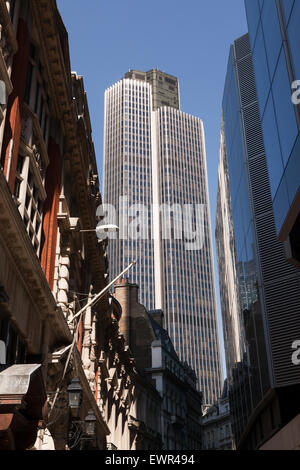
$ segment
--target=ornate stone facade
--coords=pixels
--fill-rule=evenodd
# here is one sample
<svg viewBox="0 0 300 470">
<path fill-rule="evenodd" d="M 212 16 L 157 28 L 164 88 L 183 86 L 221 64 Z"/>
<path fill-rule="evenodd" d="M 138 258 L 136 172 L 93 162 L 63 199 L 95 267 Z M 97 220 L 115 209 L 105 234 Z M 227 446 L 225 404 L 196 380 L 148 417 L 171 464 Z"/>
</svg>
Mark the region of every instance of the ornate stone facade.
<svg viewBox="0 0 300 470">
<path fill-rule="evenodd" d="M 32 364 L 28 377 L 29 383 L 36 383 L 36 375 L 40 370 L 47 401 L 34 421 L 26 437 L 17 433 L 19 414 L 32 422 L 29 405 L 19 412 L 17 402 L 10 407 L 11 421 L 7 421 L 6 408 L 0 407 L 0 448 L 22 449 L 32 447 L 39 433 L 35 448 L 83 448 L 86 444 L 82 428 L 85 417 L 91 409 L 96 419 L 96 433 L 93 441 L 87 445 L 104 450 L 109 430 L 97 404 L 98 344 L 99 321 L 107 315 L 110 319 L 108 294 L 74 321 L 74 316 L 92 297 L 107 285 L 107 263 L 104 244 L 99 244 L 94 232 L 81 234 L 80 229 L 93 230 L 96 226 L 96 208 L 101 201 L 88 107 L 82 77 L 71 74 L 67 35 L 54 0 L 28 0 L 5 2 L 1 0 L 0 77 L 5 86 L 5 96 L 1 95 L 0 126 L 1 163 L 0 180 L 0 279 L 1 291 L 0 302 L 1 368 L 10 378 L 10 394 L 16 379 L 13 364 L 18 364 L 18 373 Z M 82 402 L 76 423 L 70 412 L 67 388 L 74 377 L 78 377 L 82 390 Z M 0 383 L 0 397 L 8 393 Z"/>
<path fill-rule="evenodd" d="M 204 411 L 202 419 L 202 432 L 203 450 L 233 450 L 234 448 L 229 399 L 228 392 L 227 379 L 224 383 L 223 393 L 216 403 L 210 407 L 207 407 Z"/>
<path fill-rule="evenodd" d="M 148 435 L 153 430 L 160 430 L 163 450 L 201 450 L 201 430 L 200 421 L 202 414 L 202 394 L 196 390 L 196 377 L 194 372 L 187 364 L 180 361 L 175 351 L 167 331 L 162 327 L 164 313 L 160 310 L 148 312 L 143 305 L 138 302 L 138 285 L 130 284 L 125 278 L 115 286 L 115 297 L 122 307 L 122 316 L 120 320 L 120 330 L 124 335 L 126 342 L 129 346 L 135 359 L 137 371 L 143 387 L 154 387 L 160 399 L 150 398 L 149 391 L 144 394 L 140 392 L 137 399 L 136 414 L 137 420 L 144 423 L 148 430 Z M 147 443 L 144 448 L 151 449 L 153 441 Z"/>
<path fill-rule="evenodd" d="M 153 386 L 136 367 L 136 363 L 125 336 L 122 332 L 122 323 L 119 325 L 123 314 L 121 306 L 117 300 L 112 296 L 110 306 L 111 318 L 110 325 L 107 325 L 105 336 L 100 343 L 101 347 L 98 375 L 100 379 L 98 385 L 98 404 L 110 430 L 110 435 L 107 440 L 109 449 L 128 450 L 154 450 L 163 448 L 160 431 L 160 412 L 161 398 Z"/>
<path fill-rule="evenodd" d="M 67 34 L 54 0 L 18 0 L 11 2 L 0 1 L 1 25 L 0 58 L 0 77 L 5 83 L 6 97 L 2 99 L 0 117 L 1 156 L 0 189 L 0 375 L 0 406 L 0 449 L 103 449 L 107 448 L 130 449 L 161 449 L 160 422 L 161 397 L 151 382 L 138 370 L 132 353 L 119 325 L 122 315 L 122 307 L 107 291 L 96 303 L 94 295 L 106 289 L 108 276 L 107 241 L 98 242 L 94 231 L 98 221 L 96 211 L 101 199 L 88 105 L 82 77 L 71 74 Z M 91 439 L 84 430 L 87 414 L 95 420 L 95 431 Z M 70 386 L 76 384 L 79 395 L 75 408 L 71 406 Z M 25 377 L 28 385 L 16 393 L 16 389 L 20 376 Z M 38 406 L 33 406 L 32 391 L 39 396 Z M 26 434 L 20 429 L 26 420 Z"/>
</svg>

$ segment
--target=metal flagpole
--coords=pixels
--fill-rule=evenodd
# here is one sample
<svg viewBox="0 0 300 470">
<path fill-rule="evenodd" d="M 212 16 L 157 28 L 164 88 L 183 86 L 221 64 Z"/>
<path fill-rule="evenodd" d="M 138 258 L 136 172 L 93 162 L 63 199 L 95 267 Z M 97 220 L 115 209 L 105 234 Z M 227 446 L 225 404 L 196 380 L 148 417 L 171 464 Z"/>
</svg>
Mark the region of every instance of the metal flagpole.
<svg viewBox="0 0 300 470">
<path fill-rule="evenodd" d="M 81 315 L 83 311 L 89 307 L 94 304 L 113 286 L 115 282 L 127 272 L 132 267 L 136 264 L 136 261 L 134 261 L 125 269 L 112 281 L 99 293 L 94 296 L 81 310 L 68 321 L 68 325 L 69 324 L 77 317 Z"/>
<path fill-rule="evenodd" d="M 60 383 L 56 391 L 50 410 L 48 419 L 49 418 L 53 410 L 60 388 L 65 376 L 70 359 L 72 354 L 73 348 L 75 344 L 81 317 L 85 310 L 99 301 L 102 296 L 113 286 L 116 281 L 120 278 L 136 264 L 136 261 L 134 261 L 125 269 L 112 281 L 99 293 L 94 296 L 76 315 L 74 315 L 72 319 L 68 321 L 69 325 L 76 317 L 81 316 L 77 324 L 76 329 L 74 333 L 74 337 L 72 342 L 65 365 L 62 378 Z"/>
</svg>

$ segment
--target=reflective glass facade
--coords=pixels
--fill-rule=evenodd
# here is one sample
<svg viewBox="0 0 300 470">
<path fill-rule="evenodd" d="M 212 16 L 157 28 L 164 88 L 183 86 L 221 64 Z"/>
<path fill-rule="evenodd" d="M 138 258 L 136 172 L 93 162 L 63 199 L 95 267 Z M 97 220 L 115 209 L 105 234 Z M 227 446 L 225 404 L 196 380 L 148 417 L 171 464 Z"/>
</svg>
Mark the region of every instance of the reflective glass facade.
<svg viewBox="0 0 300 470">
<path fill-rule="evenodd" d="M 268 167 L 277 233 L 282 241 L 286 239 L 299 213 L 300 205 L 299 195 L 300 181 L 300 115 L 299 106 L 292 103 L 292 83 L 300 78 L 300 31 L 299 27 L 300 17 L 300 2 L 296 0 L 245 0 L 257 89 Z"/>
<path fill-rule="evenodd" d="M 218 168 L 227 173 L 230 193 L 230 201 L 227 205 L 230 216 L 219 209 L 217 217 L 222 219 L 232 217 L 236 252 L 236 265 L 231 264 L 231 275 L 233 279 L 236 269 L 238 279 L 236 283 L 239 290 L 243 332 L 247 346 L 243 360 L 233 368 L 230 393 L 234 420 L 234 427 L 237 443 L 245 429 L 249 416 L 262 400 L 269 389 L 300 383 L 299 371 L 291 362 L 291 345 L 300 335 L 300 273 L 286 259 L 282 242 L 277 239 L 271 189 L 273 180 L 269 177 L 257 94 L 249 38 L 247 34 L 236 41 L 230 51 L 222 108 L 224 124 L 221 135 L 224 135 L 224 146 L 221 156 L 225 163 Z M 224 274 L 220 267 L 220 287 L 231 297 L 233 290 L 229 282 L 229 276 Z M 226 354 L 233 357 L 232 345 L 228 344 Z M 228 221 L 219 219 L 219 226 L 225 226 Z M 219 236 L 216 242 L 225 244 Z M 245 380 L 241 388 L 241 377 Z M 219 173 L 219 193 L 221 191 Z M 255 446 L 260 442 L 258 437 Z M 222 305 L 222 310 L 227 307 Z"/>
<path fill-rule="evenodd" d="M 244 282 L 240 285 L 236 260 L 236 243 L 235 239 L 231 197 L 224 129 L 223 120 L 222 121 L 220 139 L 220 150 L 218 174 L 218 190 L 216 216 L 216 242 L 218 261 L 219 275 L 220 298 L 222 309 L 223 328 L 227 374 L 227 380 L 230 388 L 232 386 L 233 380 L 233 370 L 243 359 L 246 348 L 244 333 L 241 303 L 241 297 L 244 306 L 247 302 L 246 298 L 247 294 Z M 241 287 L 244 292 L 240 297 Z"/>
<path fill-rule="evenodd" d="M 244 147 L 242 122 L 240 118 L 240 112 L 239 91 L 237 87 L 236 76 L 234 50 L 231 48 L 225 85 L 223 104 L 224 127 L 231 197 L 237 259 L 237 266 L 241 289 L 241 293 L 242 309 L 250 309 L 252 304 L 258 300 L 257 286 L 258 282 L 256 271 L 256 265 L 254 247 L 254 232 L 248 185 L 248 175 Z"/>
</svg>

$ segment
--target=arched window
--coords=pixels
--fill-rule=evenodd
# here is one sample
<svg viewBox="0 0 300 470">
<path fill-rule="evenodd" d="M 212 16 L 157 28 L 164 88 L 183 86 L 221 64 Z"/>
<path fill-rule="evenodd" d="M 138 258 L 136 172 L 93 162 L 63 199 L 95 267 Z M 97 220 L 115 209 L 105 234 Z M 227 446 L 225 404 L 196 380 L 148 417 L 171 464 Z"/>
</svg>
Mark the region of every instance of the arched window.
<svg viewBox="0 0 300 470">
<path fill-rule="evenodd" d="M 7 103 L 6 90 L 6 86 L 4 81 L 2 80 L 0 80 L 0 104 L 2 105 L 6 105 Z"/>
<path fill-rule="evenodd" d="M 5 341 L 0 340 L 0 365 L 5 365 L 6 363 L 6 346 L 4 342 Z"/>
</svg>

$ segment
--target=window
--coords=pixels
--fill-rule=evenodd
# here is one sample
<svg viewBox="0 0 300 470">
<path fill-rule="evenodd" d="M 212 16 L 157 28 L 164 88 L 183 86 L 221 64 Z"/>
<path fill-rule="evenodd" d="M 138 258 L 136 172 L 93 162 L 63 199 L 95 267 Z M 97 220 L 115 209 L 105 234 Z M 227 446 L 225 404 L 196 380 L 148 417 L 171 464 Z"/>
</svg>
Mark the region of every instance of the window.
<svg viewBox="0 0 300 470">
<path fill-rule="evenodd" d="M 24 157 L 20 155 L 19 154 L 17 164 L 17 168 L 16 170 L 19 175 L 21 175 L 23 170 L 24 161 Z"/>
<path fill-rule="evenodd" d="M 264 2 L 264 5 L 262 13 L 262 21 L 266 50 L 267 58 L 269 67 L 270 77 L 273 77 L 275 68 L 277 63 L 280 50 L 282 43 L 282 39 L 277 9 L 275 1 L 269 2 Z"/>
<path fill-rule="evenodd" d="M 245 5 L 247 17 L 249 28 L 249 33 L 251 42 L 251 46 L 253 46 L 255 39 L 258 25 L 260 17 L 260 9 L 258 0 L 245 0 Z"/>
<path fill-rule="evenodd" d="M 25 92 L 24 101 L 28 104 L 29 104 L 32 81 L 33 67 L 31 61 L 28 66 L 27 76 L 26 79 Z"/>
<path fill-rule="evenodd" d="M 25 195 L 19 199 L 20 210 L 26 229 L 38 256 L 40 247 L 41 236 L 42 216 L 43 202 L 40 196 L 39 183 L 35 181 L 35 177 L 31 169 L 26 170 L 26 166 L 23 163 L 24 169 L 22 177 L 17 172 L 16 177 L 15 195 L 18 199 L 20 196 L 20 187 L 16 181 L 21 181 L 25 186 L 22 192 Z M 20 159 L 19 167 L 21 168 L 21 161 Z"/>
<path fill-rule="evenodd" d="M 37 81 L 36 89 L 35 104 L 34 111 L 37 115 L 39 102 L 40 90 L 40 85 Z"/>
<path fill-rule="evenodd" d="M 282 160 L 281 151 L 275 116 L 273 97 L 271 93 L 266 106 L 263 122 L 264 137 L 264 141 L 265 147 L 270 179 L 270 184 L 272 196 L 274 198 L 281 179 L 283 174 L 283 164 Z"/>
<path fill-rule="evenodd" d="M 291 99 L 291 90 L 288 76 L 284 51 L 282 50 L 276 71 L 272 87 L 273 91 L 274 104 L 278 125 L 278 129 L 282 151 L 282 156 L 283 164 L 285 165 L 289 158 L 297 136 L 298 134 L 298 130 L 295 117 L 294 108 Z"/>
<path fill-rule="evenodd" d="M 36 51 L 36 47 L 31 43 L 30 48 L 30 59 L 31 57 L 34 61 L 35 59 Z"/>
<path fill-rule="evenodd" d="M 21 180 L 17 177 L 16 176 L 15 183 L 14 194 L 16 198 L 19 198 L 20 194 Z"/>
<path fill-rule="evenodd" d="M 18 199 L 19 199 L 21 190 L 21 185 L 23 180 L 22 175 L 24 163 L 24 156 L 23 158 L 20 154 L 18 157 L 16 172 L 15 184 L 14 191 L 14 196 Z"/>
<path fill-rule="evenodd" d="M 21 364 L 26 362 L 27 348 L 25 342 L 12 323 L 10 319 L 6 314 L 0 313 L 0 338 L 1 344 L 5 346 L 5 365 Z M 2 356 L 2 361 L 4 358 Z"/>
<path fill-rule="evenodd" d="M 10 5 L 9 12 L 12 23 L 13 21 L 15 9 L 16 0 L 10 0 Z"/>
<path fill-rule="evenodd" d="M 174 86 L 176 86 L 176 81 L 171 79 L 167 77 L 165 77 L 165 82 L 166 82 Z"/>
<path fill-rule="evenodd" d="M 262 117 L 264 111 L 269 92 L 270 86 L 270 81 L 268 65 L 265 47 L 264 42 L 263 34 L 261 24 L 258 30 L 256 42 L 255 47 L 253 53 L 253 61 L 255 72 L 255 76 L 257 87 L 257 91 L 260 111 Z"/>
</svg>

